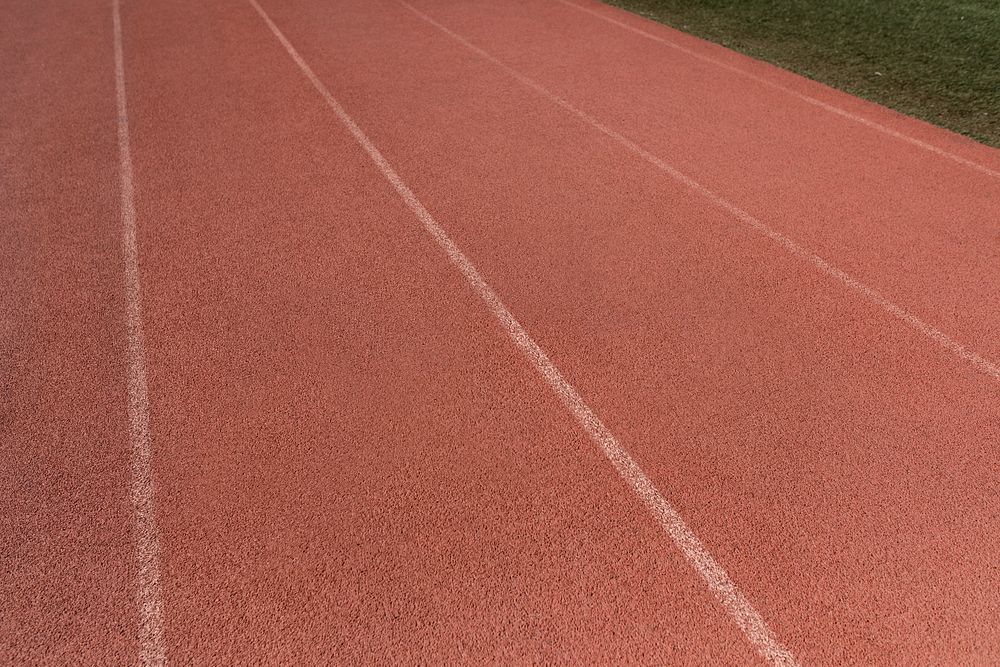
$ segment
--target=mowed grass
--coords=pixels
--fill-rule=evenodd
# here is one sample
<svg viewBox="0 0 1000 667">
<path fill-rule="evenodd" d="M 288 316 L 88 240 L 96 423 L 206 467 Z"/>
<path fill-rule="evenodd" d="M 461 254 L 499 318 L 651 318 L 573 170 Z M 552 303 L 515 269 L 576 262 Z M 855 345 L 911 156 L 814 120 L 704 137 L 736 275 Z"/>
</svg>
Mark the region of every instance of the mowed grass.
<svg viewBox="0 0 1000 667">
<path fill-rule="evenodd" d="M 1000 147 L 1000 0 L 605 0 L 613 4 L 916 117 L 953 130 L 993 146 Z"/>
</svg>

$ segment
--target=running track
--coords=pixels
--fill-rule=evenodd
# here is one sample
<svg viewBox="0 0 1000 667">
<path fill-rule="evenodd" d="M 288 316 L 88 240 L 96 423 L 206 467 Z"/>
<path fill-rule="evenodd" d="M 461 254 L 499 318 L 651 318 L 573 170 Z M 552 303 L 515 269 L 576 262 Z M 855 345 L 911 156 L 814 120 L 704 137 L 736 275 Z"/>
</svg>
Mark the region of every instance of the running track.
<svg viewBox="0 0 1000 667">
<path fill-rule="evenodd" d="M 1000 501 L 997 494 L 1000 419 L 1000 153 L 591 0 L 526 0 L 519 2 L 239 0 L 134 2 L 8 2 L 0 12 L 2 465 L 0 469 L 0 662 L 7 664 L 332 664 L 387 663 L 994 664 L 1000 660 Z"/>
</svg>

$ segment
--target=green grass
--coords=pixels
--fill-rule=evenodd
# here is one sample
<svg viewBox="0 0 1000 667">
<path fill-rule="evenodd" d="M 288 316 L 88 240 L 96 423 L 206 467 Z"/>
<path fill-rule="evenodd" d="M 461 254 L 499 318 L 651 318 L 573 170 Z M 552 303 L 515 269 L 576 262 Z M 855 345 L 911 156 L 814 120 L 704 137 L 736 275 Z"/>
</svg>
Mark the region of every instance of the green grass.
<svg viewBox="0 0 1000 667">
<path fill-rule="evenodd" d="M 723 0 L 605 0 L 613 4 L 916 117 L 956 131 L 987 144 L 1000 148 L 1000 0 Z"/>
</svg>

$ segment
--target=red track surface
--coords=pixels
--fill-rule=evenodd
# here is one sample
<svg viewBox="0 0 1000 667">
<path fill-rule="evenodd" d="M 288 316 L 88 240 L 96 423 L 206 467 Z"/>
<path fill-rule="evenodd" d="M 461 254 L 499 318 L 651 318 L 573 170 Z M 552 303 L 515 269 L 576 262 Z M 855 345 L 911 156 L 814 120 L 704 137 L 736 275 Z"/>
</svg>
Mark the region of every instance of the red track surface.
<svg viewBox="0 0 1000 667">
<path fill-rule="evenodd" d="M 129 378 L 112 6 L 39 0 L 5 5 L 0 56 L 2 455 L 0 474 L 0 663 L 216 663 L 755 663 L 769 659 L 579 423 L 436 241 L 247 0 L 123 4 L 121 30 L 134 182 L 160 575 L 160 591 L 138 584 Z M 1000 430 L 1000 153 L 639 18 L 589 2 L 493 2 L 260 0 L 262 9 L 369 140 L 684 521 L 785 648 L 802 664 L 993 664 L 1000 661 L 1000 504 L 996 492 Z M 141 633 L 137 597 L 146 592 L 162 602 L 162 646 Z"/>
</svg>

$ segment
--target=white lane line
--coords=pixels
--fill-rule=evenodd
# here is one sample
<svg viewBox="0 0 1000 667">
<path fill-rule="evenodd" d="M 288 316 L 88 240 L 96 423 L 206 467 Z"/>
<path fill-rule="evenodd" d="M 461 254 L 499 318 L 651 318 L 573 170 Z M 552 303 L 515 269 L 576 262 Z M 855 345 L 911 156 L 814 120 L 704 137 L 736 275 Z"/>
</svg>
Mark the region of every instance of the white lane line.
<svg viewBox="0 0 1000 667">
<path fill-rule="evenodd" d="M 667 39 L 568 0 L 558 0 L 559 2 L 667 46 L 692 57 L 738 74 L 752 80 L 795 97 L 802 101 L 843 117 L 900 140 L 993 177 L 1000 178 L 1000 172 L 921 140 L 894 130 L 881 124 L 830 104 L 725 62 L 690 49 Z"/>
<path fill-rule="evenodd" d="M 641 499 L 760 653 L 774 665 L 797 665 L 794 656 L 779 643 L 762 618 L 675 510 L 660 494 L 642 470 L 516 319 L 470 261 L 439 225 L 368 137 L 333 96 L 257 2 L 248 0 L 302 71 L 429 233 L 483 301 L 521 351 L 573 415 L 579 424 L 599 447 L 621 477 Z"/>
<path fill-rule="evenodd" d="M 593 117 L 496 58 L 489 53 L 433 19 L 403 0 L 398 1 L 423 20 L 440 30 L 483 58 L 497 66 L 518 81 L 574 115 L 592 127 L 686 186 L 749 227 L 774 241 L 790 253 L 810 263 L 822 272 L 934 341 L 946 350 L 971 364 L 978 370 L 1000 382 L 1000 367 L 889 300 L 872 287 L 868 286 L 722 197 L 614 130 L 609 128 Z"/>
<path fill-rule="evenodd" d="M 139 641 L 142 664 L 152 666 L 166 665 L 166 653 L 164 645 L 159 566 L 159 542 L 156 524 L 149 426 L 149 409 L 139 276 L 132 160 L 130 152 L 119 0 L 112 0 L 116 81 L 118 139 L 120 166 L 122 244 L 127 325 L 127 368 L 129 429 L 131 449 L 131 499 L 134 515 L 137 552 L 137 600 L 139 616 Z"/>
</svg>

